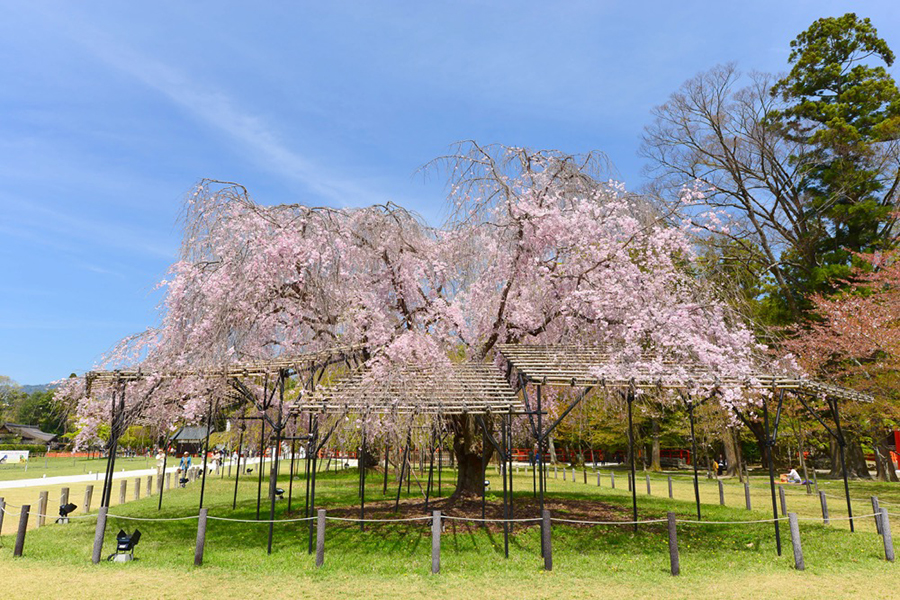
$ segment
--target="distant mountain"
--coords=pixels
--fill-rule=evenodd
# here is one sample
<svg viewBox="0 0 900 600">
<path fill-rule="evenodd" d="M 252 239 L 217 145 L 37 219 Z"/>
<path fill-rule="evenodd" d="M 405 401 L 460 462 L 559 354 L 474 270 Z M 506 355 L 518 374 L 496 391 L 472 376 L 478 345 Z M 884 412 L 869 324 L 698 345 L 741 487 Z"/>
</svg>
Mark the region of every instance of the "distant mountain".
<svg viewBox="0 0 900 600">
<path fill-rule="evenodd" d="M 58 384 L 52 383 L 45 383 L 47 384 L 27 385 L 22 385 L 21 388 L 26 394 L 30 394 L 36 392 L 40 392 L 45 391 L 49 389 L 56 389 L 58 386 Z"/>
</svg>

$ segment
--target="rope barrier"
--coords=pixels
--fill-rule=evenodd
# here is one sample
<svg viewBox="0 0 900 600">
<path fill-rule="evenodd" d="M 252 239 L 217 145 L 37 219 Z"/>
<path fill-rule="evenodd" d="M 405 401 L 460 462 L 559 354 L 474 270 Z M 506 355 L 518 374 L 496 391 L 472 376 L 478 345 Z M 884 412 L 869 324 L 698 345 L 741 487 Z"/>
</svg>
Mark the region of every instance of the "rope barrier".
<svg viewBox="0 0 900 600">
<path fill-rule="evenodd" d="M 543 519 L 539 518 L 506 519 L 484 519 L 452 516 L 448 515 L 441 515 L 442 519 L 478 522 L 507 522 L 511 523 L 520 522 L 539 522 Z"/>
<path fill-rule="evenodd" d="M 110 518 L 114 518 L 126 520 L 141 521 L 176 521 L 198 519 L 200 515 L 168 518 L 150 518 L 132 517 L 112 514 L 108 512 L 107 517 Z"/>
<path fill-rule="evenodd" d="M 317 517 L 309 517 L 293 519 L 273 520 L 259 519 L 261 520 L 251 519 L 237 519 L 208 515 L 206 519 L 222 521 L 245 523 L 281 523 L 298 522 L 315 520 Z"/>
<path fill-rule="evenodd" d="M 634 525 L 658 523 L 667 522 L 667 519 L 655 519 L 640 521 L 587 521 L 555 518 L 551 517 L 551 522 L 555 521 L 555 522 L 590 525 Z"/>
<path fill-rule="evenodd" d="M 433 519 L 429 516 L 405 518 L 399 519 L 358 519 L 352 518 L 330 517 L 326 515 L 326 520 L 340 521 L 362 523 L 379 523 L 402 522 L 420 521 Z"/>
</svg>

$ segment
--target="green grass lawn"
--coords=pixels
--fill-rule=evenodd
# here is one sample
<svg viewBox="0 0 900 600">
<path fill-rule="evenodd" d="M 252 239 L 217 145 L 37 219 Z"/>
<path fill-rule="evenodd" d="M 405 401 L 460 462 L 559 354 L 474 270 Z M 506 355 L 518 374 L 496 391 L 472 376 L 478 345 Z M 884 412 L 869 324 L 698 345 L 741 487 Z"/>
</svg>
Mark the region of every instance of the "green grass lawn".
<svg viewBox="0 0 900 600">
<path fill-rule="evenodd" d="M 24 463 L 17 462 L 13 463 L 0 464 L 0 481 L 4 481 L 70 475 L 78 475 L 105 471 L 107 459 L 69 458 L 56 457 L 50 458 L 35 457 Z M 131 458 L 120 458 L 116 458 L 116 470 L 135 470 L 155 467 L 155 460 L 147 457 Z"/>
<path fill-rule="evenodd" d="M 788 489 L 788 509 L 813 520 L 800 522 L 807 571 L 794 571 L 786 523 L 783 529 L 784 554 L 776 556 L 772 524 L 678 524 L 682 576 L 670 576 L 665 524 L 642 525 L 635 534 L 630 527 L 553 525 L 553 573 L 543 572 L 538 527 L 517 526 L 511 538 L 509 559 L 504 558 L 502 530 L 451 520 L 442 537 L 442 573 L 430 576 L 431 533 L 427 522 L 371 524 L 363 532 L 355 523 L 328 521 L 324 567 L 317 570 L 307 550 L 307 523 L 276 523 L 272 556 L 266 554 L 268 524 L 209 521 L 204 567 L 192 567 L 197 521 L 131 521 L 111 516 L 103 553 L 111 553 L 118 528 L 143 531 L 135 563 L 90 565 L 94 518 L 29 531 L 23 559 L 11 559 L 13 536 L 0 536 L 0 576 L 15 598 L 37 595 L 72 598 L 183 598 L 215 589 L 217 599 L 254 596 L 329 597 L 566 598 L 600 597 L 631 598 L 894 598 L 898 567 L 883 560 L 883 546 L 869 518 L 859 522 L 858 533 L 850 534 L 844 520 L 823 526 L 817 497 L 808 497 L 802 487 Z M 630 518 L 630 500 L 625 472 L 617 471 L 617 490 L 610 489 L 608 471 L 604 470 L 599 489 L 593 473 L 572 483 L 569 469 L 567 482 L 550 474 L 548 499 L 556 517 L 578 517 L 578 506 L 602 506 L 607 513 L 625 521 Z M 753 511 L 743 509 L 743 484 L 726 483 L 726 507 L 719 507 L 716 481 L 701 480 L 704 520 L 735 521 L 771 518 L 771 504 L 764 478 L 753 478 Z M 673 510 L 682 519 L 695 520 L 692 480 L 682 473 L 673 477 L 674 499 L 668 500 L 665 475 L 653 475 L 651 497 L 639 473 L 638 500 L 641 519 L 659 518 Z M 211 516 L 255 520 L 257 479 L 245 478 L 240 482 L 237 511 L 231 509 L 234 480 L 209 479 L 205 498 Z M 163 510 L 158 512 L 156 495 L 112 508 L 113 515 L 147 518 L 197 515 L 200 484 L 166 492 Z M 353 517 L 358 511 L 356 470 L 321 474 L 317 481 L 316 505 L 334 515 Z M 381 474 L 371 475 L 367 487 L 367 516 L 390 517 L 396 484 L 383 496 Z M 900 504 L 900 491 L 888 484 L 853 483 L 861 514 L 869 513 L 864 501 L 870 493 Z M 531 475 L 520 472 L 515 478 L 515 502 L 521 513 L 533 509 Z M 287 515 L 287 500 L 277 502 L 276 518 L 299 517 L 305 484 L 295 480 L 293 515 Z M 425 515 L 415 482 L 408 498 L 404 486 L 401 500 L 411 505 L 402 516 Z M 488 473 L 493 484 L 488 503 L 499 503 L 500 476 Z M 843 516 L 847 508 L 829 497 L 832 518 Z M 444 471 L 445 496 L 452 488 L 453 473 Z M 837 482 L 819 484 L 831 494 L 842 490 Z M 288 489 L 287 475 L 282 475 L 279 485 Z M 263 499 L 263 519 L 269 509 Z"/>
</svg>

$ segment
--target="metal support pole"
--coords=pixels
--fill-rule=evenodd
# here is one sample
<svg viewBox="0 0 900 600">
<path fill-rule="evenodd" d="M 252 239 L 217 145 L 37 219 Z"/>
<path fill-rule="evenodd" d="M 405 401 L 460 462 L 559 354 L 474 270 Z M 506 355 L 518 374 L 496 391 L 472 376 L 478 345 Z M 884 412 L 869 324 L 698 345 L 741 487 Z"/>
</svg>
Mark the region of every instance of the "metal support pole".
<svg viewBox="0 0 900 600">
<path fill-rule="evenodd" d="M 854 521 L 851 503 L 849 488 L 847 471 L 845 459 L 845 453 L 846 441 L 843 435 L 840 421 L 838 404 L 837 400 L 831 400 L 832 410 L 838 437 L 838 441 L 840 452 L 840 457 L 843 480 L 850 527 L 851 532 L 855 531 Z"/>
<path fill-rule="evenodd" d="M 265 439 L 265 420 L 261 411 L 260 416 L 261 432 L 259 450 L 259 461 L 257 466 L 258 472 L 258 488 L 256 514 L 256 520 L 259 520 L 260 516 L 261 502 L 261 489 L 263 470 L 263 464 L 265 448 L 264 449 Z M 268 395 L 267 388 L 264 392 L 264 397 Z"/>
<path fill-rule="evenodd" d="M 159 493 L 158 506 L 158 511 L 161 510 L 163 499 L 164 492 L 163 479 L 166 475 L 167 460 L 168 452 L 168 443 L 166 443 L 162 449 L 164 456 L 164 460 L 163 465 L 162 472 L 159 476 L 157 485 Z M 168 486 L 165 487 L 168 489 Z"/>
<path fill-rule="evenodd" d="M 544 569 L 547 571 L 552 571 L 552 553 L 551 530 L 551 519 L 549 510 L 542 510 L 541 533 L 544 563 Z"/>
<path fill-rule="evenodd" d="M 778 510 L 776 496 L 776 490 L 774 480 L 774 441 L 773 436 L 770 430 L 767 403 L 763 397 L 763 412 L 764 424 L 766 435 L 766 445 L 770 487 L 776 544 L 776 550 L 779 557 L 782 553 L 781 546 L 780 525 L 778 519 Z"/>
<path fill-rule="evenodd" d="M 390 446 L 386 444 L 385 449 L 384 469 L 383 480 L 383 495 L 386 495 L 387 491 L 388 476 L 389 466 L 389 458 Z"/>
<path fill-rule="evenodd" d="M 236 510 L 236 502 L 238 491 L 239 480 L 241 469 L 241 463 L 243 448 L 244 425 L 242 424 L 239 439 L 239 443 L 237 455 L 237 465 L 235 479 L 235 484 L 233 498 L 233 510 Z"/>
<path fill-rule="evenodd" d="M 289 485 L 288 498 L 287 513 L 290 514 L 292 506 L 292 492 L 295 469 L 296 441 L 294 438 L 296 434 L 291 438 L 291 459 L 289 469 Z M 295 424 L 295 430 L 296 428 L 296 422 Z"/>
<path fill-rule="evenodd" d="M 364 521 L 365 517 L 365 495 L 366 473 L 366 464 L 367 448 L 366 429 L 364 424 L 362 430 L 362 439 L 361 452 L 357 462 L 360 473 L 360 520 L 361 518 L 360 527 L 361 531 L 365 531 L 365 525 Z"/>
</svg>

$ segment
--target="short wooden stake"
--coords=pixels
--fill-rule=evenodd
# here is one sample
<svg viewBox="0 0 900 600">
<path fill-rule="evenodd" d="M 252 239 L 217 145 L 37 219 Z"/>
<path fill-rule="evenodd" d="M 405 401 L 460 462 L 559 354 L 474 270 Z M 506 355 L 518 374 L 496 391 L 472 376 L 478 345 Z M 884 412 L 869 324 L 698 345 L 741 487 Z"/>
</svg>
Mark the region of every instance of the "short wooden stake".
<svg viewBox="0 0 900 600">
<path fill-rule="evenodd" d="M 557 479 L 558 477 L 557 466 L 554 466 L 554 478 Z"/>
<path fill-rule="evenodd" d="M 790 533 L 793 550 L 795 569 L 802 571 L 805 567 L 800 538 L 797 514 L 792 512 L 793 513 L 788 513 Z"/>
<path fill-rule="evenodd" d="M 586 468 L 583 472 L 584 485 L 585 484 L 587 484 L 587 473 Z"/>
<path fill-rule="evenodd" d="M 323 566 L 324 562 L 325 540 L 326 510 L 324 509 L 318 509 L 317 512 L 316 559 L 316 567 L 318 568 Z"/>
<path fill-rule="evenodd" d="M 5 499 L 2 497 L 0 497 L 0 535 L 2 535 L 2 531 L 4 518 L 5 514 Z"/>
<path fill-rule="evenodd" d="M 822 513 L 823 521 L 824 524 L 829 524 L 829 517 L 828 513 L 827 500 L 824 491 L 819 492 L 820 497 L 820 501 Z"/>
<path fill-rule="evenodd" d="M 440 555 L 441 533 L 441 511 L 435 509 L 432 514 L 432 560 L 431 571 L 434 575 L 440 571 Z"/>
<path fill-rule="evenodd" d="M 170 491 L 171 481 L 171 473 L 166 473 L 165 476 L 165 487 L 166 491 Z"/>
<path fill-rule="evenodd" d="M 615 476 L 614 471 L 611 471 L 610 474 L 611 488 L 614 489 L 615 489 Z"/>
<path fill-rule="evenodd" d="M 880 516 L 880 507 L 878 499 L 876 496 L 872 496 L 871 499 L 872 507 L 875 520 L 876 531 L 880 535 L 882 535 L 882 530 Z"/>
<path fill-rule="evenodd" d="M 89 514 L 90 510 L 93 490 L 93 485 L 88 485 L 85 490 L 84 501 L 84 512 Z"/>
<path fill-rule="evenodd" d="M 100 562 L 102 554 L 102 549 L 107 519 L 108 507 L 104 506 L 101 506 L 98 513 L 93 550 L 92 555 L 92 563 L 97 564 Z"/>
<path fill-rule="evenodd" d="M 723 483 L 721 479 L 719 479 L 718 482 L 719 501 L 721 506 L 725 506 L 725 502 L 724 489 Z"/>
<path fill-rule="evenodd" d="M 596 474 L 597 480 L 597 487 L 600 487 L 601 485 L 601 474 L 598 470 Z"/>
<path fill-rule="evenodd" d="M 786 505 L 786 498 L 784 488 L 783 486 L 779 486 L 779 495 L 781 511 L 782 516 L 787 516 Z"/>
<path fill-rule="evenodd" d="M 141 489 L 141 479 L 139 478 L 135 478 L 134 485 L 134 500 L 138 500 L 140 499 Z"/>
<path fill-rule="evenodd" d="M 119 503 L 120 505 L 125 503 L 127 499 L 126 497 L 127 489 L 127 480 L 123 479 L 120 483 L 119 498 Z"/>
<path fill-rule="evenodd" d="M 60 499 L 59 506 L 62 507 L 69 503 L 69 499 L 70 489 L 67 487 L 62 487 L 60 493 Z"/>
<path fill-rule="evenodd" d="M 749 483 L 745 481 L 744 483 L 745 495 L 745 500 L 746 510 L 752 510 L 751 503 L 751 499 L 750 492 Z"/>
<path fill-rule="evenodd" d="M 671 500 L 673 497 L 673 486 L 672 477 L 668 475 L 667 479 L 668 487 L 668 496 Z"/>
<path fill-rule="evenodd" d="M 152 493 L 152 485 L 153 479 L 152 475 L 148 475 L 146 479 L 146 495 L 151 497 Z"/>
<path fill-rule="evenodd" d="M 647 474 L 645 475 L 646 481 L 646 485 L 647 495 L 651 495 L 651 487 L 650 476 L 651 475 Z"/>
<path fill-rule="evenodd" d="M 30 510 L 30 505 L 23 505 L 20 510 L 20 518 L 15 543 L 13 557 L 21 557 L 23 554 L 25 538 Z"/>
<path fill-rule="evenodd" d="M 677 538 L 676 515 L 672 512 L 667 512 L 668 536 L 668 541 L 670 560 L 670 568 L 672 576 L 676 576 L 680 574 L 680 564 Z"/>
<path fill-rule="evenodd" d="M 895 558 L 888 512 L 886 508 L 880 507 L 882 534 L 885 552 L 885 557 L 887 561 L 893 562 Z"/>
<path fill-rule="evenodd" d="M 629 492 L 633 491 L 634 487 L 633 488 L 634 484 L 633 478 L 631 472 L 628 472 L 627 476 L 628 484 L 628 490 Z"/>
<path fill-rule="evenodd" d="M 39 499 L 37 521 L 37 527 L 45 526 L 46 521 L 46 514 L 48 507 L 48 491 L 42 491 L 39 495 Z"/>
<path fill-rule="evenodd" d="M 552 571 L 552 557 L 551 534 L 551 524 L 550 511 L 544 508 L 542 515 L 542 521 L 541 534 L 543 542 L 544 554 L 544 569 L 547 571 Z"/>
<path fill-rule="evenodd" d="M 208 508 L 201 508 L 199 513 L 198 526 L 195 550 L 194 565 L 198 567 L 202 565 L 204 552 L 207 524 Z"/>
</svg>

